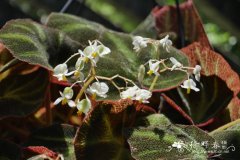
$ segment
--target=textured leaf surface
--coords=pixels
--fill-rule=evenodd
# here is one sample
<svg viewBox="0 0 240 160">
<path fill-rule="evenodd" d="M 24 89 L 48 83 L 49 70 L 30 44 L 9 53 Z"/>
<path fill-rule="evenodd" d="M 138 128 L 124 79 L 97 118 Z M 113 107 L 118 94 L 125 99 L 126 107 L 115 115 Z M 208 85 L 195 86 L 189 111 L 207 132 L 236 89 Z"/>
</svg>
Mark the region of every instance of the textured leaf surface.
<svg viewBox="0 0 240 160">
<path fill-rule="evenodd" d="M 0 82 L 0 119 L 5 117 L 8 116 L 25 116 L 37 110 L 43 103 L 47 86 L 48 84 L 48 76 L 49 76 L 47 71 L 43 69 L 40 69 L 30 74 L 23 75 L 17 74 L 9 76 Z"/>
<path fill-rule="evenodd" d="M 53 159 L 57 159 L 58 155 L 58 154 L 54 152 L 43 146 L 28 146 L 30 147 L 23 148 L 23 154 L 24 159 L 30 158 L 30 156 L 32 160 L 34 160 L 34 158 L 39 157 L 39 160 L 42 154 L 42 157 L 46 156 Z"/>
<path fill-rule="evenodd" d="M 56 65 L 62 62 L 68 58 L 72 54 L 77 51 L 77 49 L 81 46 L 78 42 L 73 41 L 58 31 L 53 30 L 39 24 L 30 20 L 19 19 L 21 20 L 13 20 L 8 22 L 0 31 L 0 40 L 5 46 L 13 55 L 16 58 L 22 61 L 28 62 L 28 63 L 42 66 L 51 70 L 52 66 L 50 65 Z"/>
<path fill-rule="evenodd" d="M 81 18 L 65 14 L 60 14 L 54 13 L 49 16 L 47 26 L 61 30 L 74 40 L 86 45 L 88 44 L 88 40 L 93 40 L 98 39 L 104 44 L 112 50 L 111 54 L 101 59 L 100 60 L 97 65 L 97 74 L 104 76 L 112 76 L 118 74 L 132 79 L 137 82 L 137 75 L 138 69 L 141 64 L 145 64 L 148 60 L 154 58 L 154 59 L 174 57 L 187 66 L 188 64 L 187 58 L 183 56 L 181 52 L 173 48 L 170 49 L 170 53 L 168 53 L 161 47 L 159 47 L 159 51 L 156 52 L 152 45 L 143 50 L 138 54 L 133 51 L 132 36 L 127 34 L 111 31 L 100 25 L 86 20 Z M 170 88 L 175 87 L 181 83 L 186 77 L 183 73 L 177 72 L 172 73 L 166 72 L 161 75 L 157 83 L 155 88 L 159 90 L 165 90 Z M 146 87 L 149 87 L 153 80 L 153 77 L 146 77 L 144 82 L 143 82 Z"/>
<path fill-rule="evenodd" d="M 166 94 L 169 98 L 175 102 L 175 104 L 171 104 L 171 103 L 167 98 L 166 100 L 169 104 L 173 105 L 177 105 L 173 107 L 179 107 L 184 110 L 187 115 L 189 115 L 195 124 L 199 124 L 207 122 L 209 120 L 226 107 L 232 98 L 233 94 L 226 85 L 224 81 L 223 81 L 219 78 L 215 76 L 212 76 L 208 77 L 202 76 L 201 81 L 201 83 L 197 86 L 201 90 L 198 92 L 191 91 L 188 95 L 186 89 L 179 88 L 167 92 Z"/>
<path fill-rule="evenodd" d="M 222 56 L 215 52 L 207 48 L 202 46 L 198 43 L 195 43 L 191 45 L 182 49 L 183 52 L 189 57 L 191 65 L 193 66 L 199 63 L 202 67 L 202 74 L 207 76 L 211 76 L 214 75 L 218 77 L 224 81 L 229 89 L 233 92 L 233 98 L 230 103 L 228 107 L 230 111 L 230 113 L 232 120 L 234 120 L 239 117 L 238 111 L 240 102 L 238 97 L 236 96 L 239 94 L 240 90 L 240 84 L 239 75 L 234 71 L 233 71 L 231 67 Z M 222 92 L 221 90 L 218 91 Z"/>
<path fill-rule="evenodd" d="M 186 91 L 180 88 L 175 90 L 170 91 L 166 94 L 169 98 L 175 102 L 175 104 L 171 104 L 169 99 L 167 100 L 172 106 L 175 105 L 175 108 L 179 108 L 183 109 L 188 116 L 192 118 L 193 122 L 196 124 L 204 123 L 208 124 L 208 120 L 210 122 L 216 115 L 230 104 L 230 113 L 232 118 L 239 114 L 235 111 L 239 109 L 237 95 L 240 89 L 240 84 L 239 77 L 236 72 L 232 70 L 230 65 L 226 62 L 222 56 L 208 48 L 202 46 L 198 43 L 194 43 L 190 45 L 182 49 L 182 50 L 189 58 L 191 66 L 193 67 L 198 64 L 202 67 L 202 76 L 200 84 L 196 86 L 200 88 L 200 92 L 196 92 L 192 91 L 190 94 L 186 94 Z"/>
<path fill-rule="evenodd" d="M 132 101 L 125 101 L 113 102 L 109 101 L 107 102 L 103 102 L 97 105 L 91 113 L 91 116 L 87 118 L 78 131 L 75 141 L 75 145 L 76 151 L 78 155 L 78 159 L 90 159 L 111 160 L 113 159 L 118 160 L 127 159 L 131 159 L 130 152 L 125 142 L 123 135 L 123 128 L 130 126 L 133 122 L 135 118 L 136 111 L 133 105 Z"/>
<path fill-rule="evenodd" d="M 198 135 L 203 137 L 202 140 L 211 140 L 211 137 L 207 137 L 206 134 L 202 131 L 195 129 L 194 127 L 190 129 L 182 129 L 172 124 L 164 115 L 160 114 L 149 115 L 146 119 L 142 120 L 146 124 L 143 126 L 139 126 L 128 130 L 126 135 L 128 139 L 128 143 L 129 143 L 132 154 L 132 156 L 136 159 L 146 160 L 151 159 L 185 159 L 183 158 L 190 159 L 206 159 L 207 157 L 206 153 L 204 148 L 199 145 L 195 145 L 194 148 L 190 149 L 187 146 L 191 143 L 197 142 L 195 139 L 196 135 L 191 138 L 191 134 L 196 134 L 196 130 Z M 181 140 L 186 147 L 182 146 L 182 152 L 171 146 L 176 142 L 180 142 Z M 206 137 L 202 136 L 204 134 Z"/>
<path fill-rule="evenodd" d="M 173 36 L 171 37 L 176 37 L 176 42 L 180 42 L 179 25 L 176 6 L 159 6 L 153 9 L 151 14 L 133 33 L 133 34 L 156 38 L 157 35 L 165 34 L 167 33 L 171 35 Z M 182 18 L 184 30 L 184 37 L 187 44 L 194 42 L 198 41 L 197 42 L 201 43 L 201 45 L 211 48 L 211 46 L 209 42 L 205 32 L 200 18 L 195 8 L 192 0 L 186 0 L 188 1 L 181 4 L 180 5 L 180 10 Z"/>
<path fill-rule="evenodd" d="M 77 128 L 74 127 L 70 125 L 64 125 L 66 124 L 58 125 L 57 124 L 52 126 L 51 126 L 37 131 L 31 135 L 30 139 L 23 145 L 27 147 L 30 146 L 42 146 L 46 147 L 50 149 L 54 152 L 61 154 L 63 154 L 64 158 L 67 159 L 72 160 L 76 160 L 76 155 L 73 143 Z"/>
<path fill-rule="evenodd" d="M 229 160 L 238 159 L 240 155 L 240 151 L 239 153 L 240 147 L 240 125 L 238 124 L 237 124 L 233 126 L 228 128 L 225 130 L 217 132 L 212 135 L 217 141 L 217 144 L 222 147 L 223 146 L 227 147 L 222 151 L 226 151 L 221 154 L 221 158 L 222 158 L 225 160 Z M 219 151 L 219 148 L 218 149 Z"/>
<path fill-rule="evenodd" d="M 3 160 L 19 160 L 21 157 L 21 151 L 20 147 L 14 144 L 7 141 L 1 140 L 0 141 L 0 149 L 1 147 L 0 154 L 0 159 Z"/>
</svg>

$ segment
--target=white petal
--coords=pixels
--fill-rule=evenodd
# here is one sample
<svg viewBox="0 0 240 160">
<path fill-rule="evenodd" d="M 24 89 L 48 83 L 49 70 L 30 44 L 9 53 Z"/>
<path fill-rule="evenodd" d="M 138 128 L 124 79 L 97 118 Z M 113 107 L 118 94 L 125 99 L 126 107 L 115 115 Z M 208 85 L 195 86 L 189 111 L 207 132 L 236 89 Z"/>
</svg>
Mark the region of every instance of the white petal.
<svg viewBox="0 0 240 160">
<path fill-rule="evenodd" d="M 96 94 L 100 97 L 105 98 L 108 96 L 105 94 Z"/>
<path fill-rule="evenodd" d="M 100 96 L 102 97 L 106 97 L 105 93 L 106 94 L 108 92 L 109 88 L 106 83 L 102 82 L 94 82 L 90 87 L 90 92 L 95 93 Z"/>
<path fill-rule="evenodd" d="M 191 86 L 196 87 L 196 83 L 191 79 L 189 79 L 190 85 Z"/>
<path fill-rule="evenodd" d="M 60 103 L 63 99 L 64 98 L 60 97 L 58 98 L 57 98 L 53 104 L 56 105 Z"/>
<path fill-rule="evenodd" d="M 137 89 L 136 96 L 136 100 L 140 100 L 144 102 L 149 102 L 145 100 L 149 99 L 152 95 L 153 94 L 149 91 L 144 89 L 139 89 L 138 91 Z"/>
<path fill-rule="evenodd" d="M 79 57 L 75 65 L 75 69 L 80 71 L 84 68 L 84 64 L 83 57 Z"/>
<path fill-rule="evenodd" d="M 102 82 L 100 83 L 101 93 L 105 93 L 104 94 L 108 92 L 109 88 L 106 83 Z"/>
<path fill-rule="evenodd" d="M 68 72 L 67 64 L 64 63 L 62 64 L 57 65 L 54 69 L 54 75 L 65 74 Z"/>
<path fill-rule="evenodd" d="M 92 45 L 88 46 L 83 50 L 84 55 L 88 57 L 90 57 L 92 54 L 93 53 L 95 52 L 95 47 Z"/>
<path fill-rule="evenodd" d="M 201 66 L 200 65 L 196 65 L 193 71 L 193 74 L 199 74 L 201 70 Z"/>
<path fill-rule="evenodd" d="M 194 87 L 192 85 L 191 89 L 197 92 L 201 90 L 200 89 L 196 87 Z"/>
<path fill-rule="evenodd" d="M 136 93 L 139 88 L 136 86 L 132 86 L 134 87 L 130 87 L 126 90 L 120 93 L 120 97 L 123 99 L 130 98 L 134 100 L 135 100 Z"/>
<path fill-rule="evenodd" d="M 102 57 L 105 55 L 110 53 L 111 51 L 109 48 L 103 45 L 100 45 L 98 46 L 99 56 Z"/>
<path fill-rule="evenodd" d="M 200 81 L 200 74 L 196 74 L 195 77 L 195 78 L 199 83 Z"/>
<path fill-rule="evenodd" d="M 170 61 L 175 65 L 177 65 L 182 64 L 178 61 L 173 57 L 170 57 Z"/>
<path fill-rule="evenodd" d="M 63 97 L 64 98 L 65 97 L 63 93 L 60 91 L 59 92 L 62 98 Z"/>
<path fill-rule="evenodd" d="M 79 111 L 85 113 L 83 114 L 87 114 L 89 111 L 91 107 L 91 101 L 87 98 L 85 99 L 84 99 L 77 103 L 77 108 Z"/>
<path fill-rule="evenodd" d="M 67 102 L 70 107 L 75 107 L 76 105 L 74 101 L 72 100 L 68 100 L 68 102 Z"/>
<path fill-rule="evenodd" d="M 149 38 L 144 38 L 140 36 L 136 36 L 134 37 L 133 38 L 133 42 L 132 43 L 134 46 L 134 48 L 132 48 L 138 52 L 140 49 L 147 47 L 147 45 Z"/>
<path fill-rule="evenodd" d="M 63 92 L 64 96 L 68 99 L 71 99 L 72 98 L 74 93 L 73 92 L 72 88 L 70 87 L 66 87 Z"/>
</svg>

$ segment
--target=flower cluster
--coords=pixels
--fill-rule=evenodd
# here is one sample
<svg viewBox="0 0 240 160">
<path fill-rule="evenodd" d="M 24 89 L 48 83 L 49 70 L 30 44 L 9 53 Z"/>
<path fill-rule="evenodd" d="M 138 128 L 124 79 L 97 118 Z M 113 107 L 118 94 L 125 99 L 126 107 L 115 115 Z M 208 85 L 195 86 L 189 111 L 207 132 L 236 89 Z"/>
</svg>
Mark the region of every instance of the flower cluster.
<svg viewBox="0 0 240 160">
<path fill-rule="evenodd" d="M 138 88 L 140 87 L 134 86 L 132 87 L 130 87 L 126 90 L 120 93 L 120 97 L 123 99 L 129 98 L 133 100 L 136 100 L 142 103 L 149 103 L 148 99 L 152 96 L 152 93 L 150 91 L 143 89 Z"/>
<path fill-rule="evenodd" d="M 75 81 L 70 87 L 66 87 L 63 92 L 60 92 L 60 97 L 55 100 L 54 105 L 61 103 L 63 105 L 67 105 L 71 107 L 76 107 L 78 110 L 78 114 L 86 114 L 90 111 L 91 107 L 91 101 L 88 96 L 90 95 L 92 99 L 96 99 L 96 97 L 106 98 L 109 91 L 108 85 L 104 82 L 100 82 L 99 80 L 109 81 L 119 91 L 121 99 L 125 99 L 128 98 L 137 101 L 141 103 L 149 103 L 148 99 L 152 97 L 152 90 L 156 82 L 156 77 L 153 81 L 149 89 L 142 89 L 135 84 L 132 80 L 126 78 L 119 75 L 116 75 L 112 77 L 97 76 L 95 70 L 97 66 L 98 61 L 103 57 L 110 54 L 111 50 L 107 47 L 97 40 L 89 41 L 89 45 L 84 48 L 83 50 L 79 50 L 63 63 L 58 65 L 54 69 L 54 76 L 60 81 L 68 81 L 68 77 Z M 138 79 L 140 83 L 142 82 L 146 73 L 150 76 L 155 75 L 155 77 L 160 76 L 162 72 L 169 71 L 183 71 L 188 75 L 188 79 L 184 81 L 181 87 L 187 89 L 187 93 L 189 93 L 191 89 L 197 92 L 199 91 L 194 80 L 189 78 L 190 74 L 189 69 L 194 76 L 196 81 L 200 81 L 201 66 L 197 65 L 193 68 L 194 67 L 186 67 L 175 58 L 171 57 L 166 59 L 150 59 L 144 64 L 139 67 Z M 149 38 L 144 38 L 139 36 L 133 37 L 133 41 L 134 49 L 137 53 L 143 48 L 147 47 L 149 43 L 153 44 L 156 49 L 159 45 L 168 52 L 172 51 L 171 50 L 172 42 L 167 34 L 167 36 L 160 40 L 153 40 Z M 74 70 L 69 70 L 67 64 L 70 60 L 78 55 Z M 119 78 L 125 81 L 127 87 L 119 87 L 114 81 L 115 78 Z M 74 96 L 74 92 L 72 88 L 75 85 L 80 85 L 81 89 L 77 95 L 74 102 L 72 99 Z M 89 67 L 90 66 L 88 75 L 85 77 L 83 70 L 85 66 Z M 169 61 L 172 65 L 170 66 L 166 64 L 166 61 Z M 131 88 L 127 85 L 129 82 L 133 85 Z M 149 68 L 146 72 L 146 66 Z M 84 65 L 88 63 L 91 65 Z M 81 98 L 85 95 L 84 99 Z"/>
<path fill-rule="evenodd" d="M 172 42 L 173 41 L 169 40 L 169 35 L 166 35 L 164 38 L 158 41 L 154 40 L 156 41 L 154 41 L 149 38 L 144 38 L 140 36 L 137 36 L 133 37 L 133 41 L 132 43 L 134 47 L 133 49 L 137 52 L 138 52 L 142 49 L 148 46 L 146 45 L 149 43 L 154 43 L 156 45 L 161 44 L 159 45 L 163 45 L 161 46 L 166 49 L 167 52 L 170 52 L 170 47 L 172 46 Z"/>
<path fill-rule="evenodd" d="M 70 58 L 63 63 L 58 65 L 54 68 L 54 71 L 53 76 L 54 76 L 60 81 L 68 81 L 67 77 L 71 76 L 71 78 L 75 80 L 75 83 L 70 87 L 66 87 L 63 92 L 60 92 L 61 97 L 58 98 L 54 103 L 55 106 L 61 102 L 62 105 L 66 105 L 66 104 L 71 107 L 75 107 L 78 109 L 78 113 L 82 113 L 87 114 L 91 107 L 91 102 L 85 93 L 85 99 L 79 100 L 81 97 L 80 98 L 75 100 L 76 101 L 71 100 L 73 97 L 74 93 L 72 87 L 76 84 L 80 83 L 79 84 L 83 83 L 83 84 L 88 80 L 87 76 L 86 79 L 82 71 L 83 70 L 86 63 L 91 63 L 92 66 L 96 67 L 97 63 L 101 57 L 103 57 L 111 52 L 111 50 L 107 47 L 103 45 L 100 41 L 96 40 L 92 41 L 89 41 L 89 45 L 83 50 L 78 49 L 78 53 L 73 54 Z M 85 91 L 88 93 L 92 95 L 92 97 L 100 96 L 101 97 L 106 97 L 106 93 L 107 93 L 109 88 L 108 87 L 105 83 L 101 82 L 95 82 Z M 74 70 L 70 71 L 68 69 L 67 63 L 73 58 L 75 57 L 78 56 L 77 61 L 76 61 Z"/>
<path fill-rule="evenodd" d="M 193 67 L 186 67 L 176 59 L 174 57 L 170 57 L 169 59 L 155 60 L 157 59 L 151 59 L 140 68 L 148 64 L 149 71 L 148 69 L 147 74 L 150 76 L 154 74 L 156 76 L 160 76 L 160 73 L 166 71 L 166 70 L 173 71 L 175 70 L 184 72 L 188 75 L 188 79 L 184 81 L 181 87 L 187 89 L 187 94 L 188 92 L 189 94 L 191 89 L 197 92 L 200 90 L 196 87 L 196 83 L 193 79 L 189 78 L 190 76 L 189 70 L 192 70 L 192 74 L 194 75 L 196 81 L 200 82 L 200 77 L 201 67 L 200 65 L 196 65 L 193 69 Z M 133 40 L 134 49 L 137 53 L 138 52 L 143 48 L 147 47 L 147 43 L 151 43 L 155 45 L 162 45 L 163 48 L 168 52 L 170 52 L 170 49 L 172 45 L 172 41 L 170 40 L 168 35 L 162 39 L 158 41 L 155 41 L 148 38 L 144 38 L 139 36 L 134 37 Z M 139 82 L 141 82 L 143 78 L 142 78 L 145 73 L 145 66 L 144 69 L 139 70 L 139 74 L 138 76 Z M 173 66 L 169 67 L 164 63 L 168 60 L 169 60 Z"/>
</svg>

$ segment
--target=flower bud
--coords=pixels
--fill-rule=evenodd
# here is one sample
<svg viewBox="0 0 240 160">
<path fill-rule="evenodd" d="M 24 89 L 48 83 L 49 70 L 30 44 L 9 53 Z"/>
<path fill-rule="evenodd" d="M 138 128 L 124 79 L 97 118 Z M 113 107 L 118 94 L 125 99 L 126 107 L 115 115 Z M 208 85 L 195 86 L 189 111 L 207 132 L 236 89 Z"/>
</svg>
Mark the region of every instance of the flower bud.
<svg viewBox="0 0 240 160">
<path fill-rule="evenodd" d="M 143 83 L 142 82 L 145 76 L 145 66 L 144 65 L 140 65 L 139 69 L 138 70 L 138 79 L 139 83 Z"/>
</svg>

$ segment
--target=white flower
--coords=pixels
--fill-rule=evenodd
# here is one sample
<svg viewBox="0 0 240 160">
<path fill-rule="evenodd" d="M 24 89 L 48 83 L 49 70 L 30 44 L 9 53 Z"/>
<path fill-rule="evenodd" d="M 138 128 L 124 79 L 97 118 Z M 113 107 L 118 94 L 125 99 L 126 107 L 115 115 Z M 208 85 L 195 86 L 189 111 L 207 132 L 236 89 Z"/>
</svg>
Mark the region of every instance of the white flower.
<svg viewBox="0 0 240 160">
<path fill-rule="evenodd" d="M 172 47 L 172 41 L 168 39 L 169 37 L 169 35 L 166 35 L 164 38 L 159 41 L 161 45 L 162 43 L 163 47 L 164 48 L 165 48 L 168 53 L 171 45 Z"/>
<path fill-rule="evenodd" d="M 135 100 L 137 100 L 143 103 L 149 103 L 149 101 L 147 101 L 152 95 L 153 94 L 149 91 L 144 89 L 140 89 L 136 91 L 136 95 Z"/>
<path fill-rule="evenodd" d="M 77 103 L 78 114 L 85 113 L 83 114 L 87 114 L 89 111 L 91 107 L 91 102 L 87 97 L 86 95 L 86 99 L 82 99 L 81 101 Z"/>
<path fill-rule="evenodd" d="M 196 83 L 191 79 L 187 79 L 189 80 L 185 80 L 183 83 L 183 85 L 181 85 L 181 87 L 187 89 L 187 93 L 189 94 L 191 89 L 197 92 L 199 91 L 199 88 L 196 87 Z"/>
<path fill-rule="evenodd" d="M 101 97 L 105 98 L 107 97 L 106 93 L 108 92 L 109 88 L 106 83 L 102 82 L 94 82 L 89 88 L 88 90 L 93 96 L 94 99 L 96 96 L 97 95 Z"/>
<path fill-rule="evenodd" d="M 53 76 L 57 77 L 59 81 L 67 81 L 67 80 L 66 76 L 70 75 L 68 73 L 68 69 L 67 64 L 63 63 L 64 64 L 60 64 L 55 67 L 54 70 Z"/>
<path fill-rule="evenodd" d="M 126 90 L 120 93 L 120 97 L 123 99 L 129 98 L 133 100 L 135 100 L 135 98 L 137 90 L 138 90 L 140 89 L 136 86 L 132 86 L 134 87 L 130 87 Z"/>
<path fill-rule="evenodd" d="M 61 97 L 57 98 L 55 102 L 54 101 L 54 105 L 56 105 L 60 103 L 61 101 L 62 103 L 62 105 L 68 104 L 70 107 L 74 107 L 76 106 L 75 102 L 71 100 L 73 96 L 73 92 L 72 88 L 68 87 L 66 87 L 63 92 L 64 93 L 60 92 Z"/>
<path fill-rule="evenodd" d="M 133 37 L 133 42 L 131 43 L 135 46 L 134 47 L 133 49 L 137 52 L 141 50 L 143 48 L 147 47 L 147 44 L 149 40 L 149 38 L 144 38 L 140 36 L 137 36 Z"/>
<path fill-rule="evenodd" d="M 200 77 L 201 67 L 200 65 L 196 65 L 193 71 L 194 76 L 195 74 L 195 79 L 198 81 L 200 81 Z"/>
<path fill-rule="evenodd" d="M 101 42 L 97 41 L 96 40 L 92 43 L 93 42 L 89 41 L 89 46 L 86 47 L 83 51 L 79 50 L 77 51 L 84 57 L 84 61 L 87 62 L 90 60 L 92 61 L 95 66 L 98 61 L 100 57 L 103 57 L 111 52 L 111 50 L 107 47 L 102 44 L 97 44 Z"/>
<path fill-rule="evenodd" d="M 170 60 L 173 64 L 172 68 L 171 69 L 172 72 L 174 69 L 182 67 L 183 65 L 173 57 L 170 57 Z"/>
<path fill-rule="evenodd" d="M 150 91 L 143 89 L 138 88 L 137 86 L 132 86 L 134 87 L 130 87 L 126 90 L 120 93 L 120 97 L 123 99 L 130 98 L 130 99 L 140 101 L 142 103 L 150 103 L 147 101 L 152 95 L 152 93 Z"/>
<path fill-rule="evenodd" d="M 78 80 L 83 81 L 84 79 L 84 75 L 81 71 L 83 70 L 84 66 L 84 61 L 83 57 L 79 57 L 75 65 L 75 71 L 73 72 L 74 74 L 74 79 L 80 79 Z"/>
<path fill-rule="evenodd" d="M 158 61 L 154 63 L 153 64 L 153 60 L 149 60 L 149 68 L 150 68 L 148 72 L 147 73 L 148 75 L 152 75 L 154 72 L 155 75 L 159 75 L 159 73 L 158 73 L 160 61 Z"/>
</svg>

